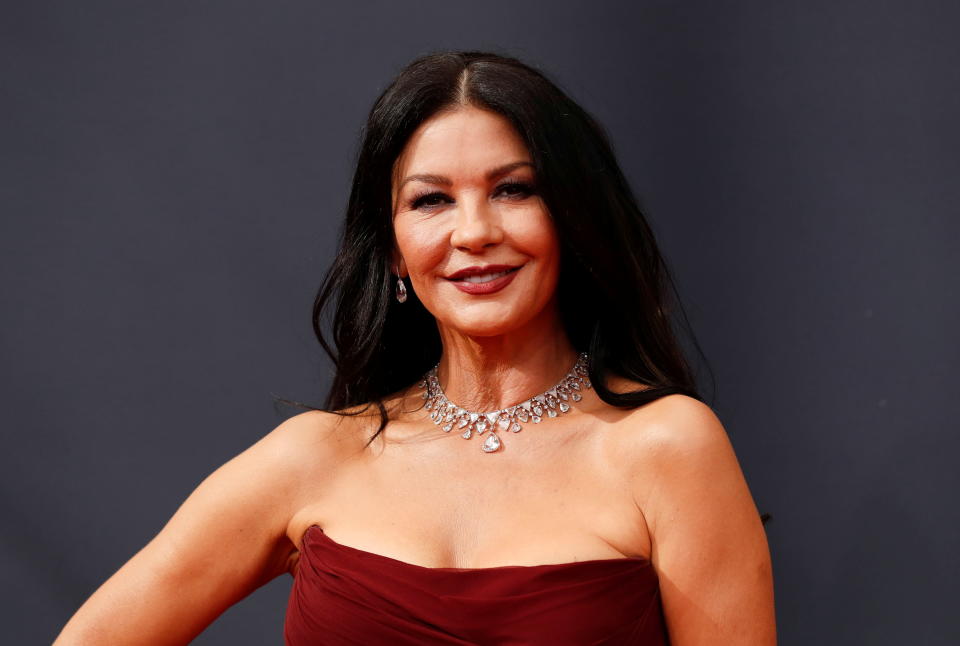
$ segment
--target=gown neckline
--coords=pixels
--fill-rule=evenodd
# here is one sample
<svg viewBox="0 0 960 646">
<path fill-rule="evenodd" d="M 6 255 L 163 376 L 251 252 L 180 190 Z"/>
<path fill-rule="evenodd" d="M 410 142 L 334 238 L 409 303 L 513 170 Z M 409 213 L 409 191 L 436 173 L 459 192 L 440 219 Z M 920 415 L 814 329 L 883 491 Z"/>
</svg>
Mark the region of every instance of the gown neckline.
<svg viewBox="0 0 960 646">
<path fill-rule="evenodd" d="M 315 529 L 322 535 L 322 540 L 334 549 L 357 556 L 419 571 L 476 573 L 504 571 L 530 571 L 580 567 L 589 565 L 614 564 L 622 563 L 644 567 L 648 567 L 652 564 L 648 558 L 639 556 L 606 558 L 567 562 L 530 565 L 504 565 L 479 568 L 437 567 L 422 566 L 340 543 L 326 534 L 322 527 L 316 524 L 310 524 L 305 531 L 301 539 L 301 551 L 305 550 L 307 543 L 307 536 Z"/>
</svg>

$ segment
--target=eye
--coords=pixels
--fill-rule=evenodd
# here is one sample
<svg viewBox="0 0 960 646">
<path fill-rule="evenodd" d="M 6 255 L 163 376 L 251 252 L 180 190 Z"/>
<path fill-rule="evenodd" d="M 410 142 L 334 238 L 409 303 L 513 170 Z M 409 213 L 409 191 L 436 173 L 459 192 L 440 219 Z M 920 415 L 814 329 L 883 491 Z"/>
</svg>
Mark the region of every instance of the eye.
<svg viewBox="0 0 960 646">
<path fill-rule="evenodd" d="M 497 186 L 496 193 L 503 194 L 509 198 L 523 199 L 535 193 L 534 188 L 530 183 L 520 181 L 508 180 Z"/>
<path fill-rule="evenodd" d="M 410 201 L 410 208 L 416 210 L 424 209 L 429 210 L 438 206 L 444 202 L 453 201 L 444 194 L 439 192 L 428 192 L 413 196 Z"/>
</svg>

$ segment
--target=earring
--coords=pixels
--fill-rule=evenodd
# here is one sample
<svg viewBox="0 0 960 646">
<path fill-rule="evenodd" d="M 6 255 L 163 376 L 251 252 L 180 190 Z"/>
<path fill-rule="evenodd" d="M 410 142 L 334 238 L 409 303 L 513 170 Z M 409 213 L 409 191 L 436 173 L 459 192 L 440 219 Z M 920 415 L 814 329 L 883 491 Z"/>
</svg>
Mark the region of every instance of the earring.
<svg viewBox="0 0 960 646">
<path fill-rule="evenodd" d="M 403 279 L 398 277 L 396 289 L 396 298 L 399 303 L 404 303 L 407 299 L 407 291 Z"/>
</svg>

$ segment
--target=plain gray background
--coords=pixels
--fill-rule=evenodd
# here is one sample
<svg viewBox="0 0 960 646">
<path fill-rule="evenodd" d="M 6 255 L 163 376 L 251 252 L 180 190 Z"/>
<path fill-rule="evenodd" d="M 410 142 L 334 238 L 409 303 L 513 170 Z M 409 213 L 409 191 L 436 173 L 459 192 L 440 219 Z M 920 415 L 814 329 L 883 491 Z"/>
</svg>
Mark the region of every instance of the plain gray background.
<svg viewBox="0 0 960 646">
<path fill-rule="evenodd" d="M 271 392 L 320 404 L 331 373 L 309 328 L 311 299 L 331 256 L 348 191 L 360 126 L 372 102 L 396 72 L 414 56 L 441 48 L 490 48 L 540 66 L 604 124 L 656 231 L 719 384 L 714 407 L 730 434 L 758 506 L 775 516 L 767 528 L 774 563 L 780 644 L 958 644 L 957 388 L 959 143 L 958 10 L 955 2 L 516 2 L 42 2 L 3 2 L 0 20 L 0 231 L 3 447 L 0 451 L 2 620 L 5 644 L 48 644 L 84 598 L 155 534 L 203 477 L 296 411 L 273 409 Z M 195 644 L 279 644 L 290 578 L 284 575 L 229 610 Z"/>
</svg>

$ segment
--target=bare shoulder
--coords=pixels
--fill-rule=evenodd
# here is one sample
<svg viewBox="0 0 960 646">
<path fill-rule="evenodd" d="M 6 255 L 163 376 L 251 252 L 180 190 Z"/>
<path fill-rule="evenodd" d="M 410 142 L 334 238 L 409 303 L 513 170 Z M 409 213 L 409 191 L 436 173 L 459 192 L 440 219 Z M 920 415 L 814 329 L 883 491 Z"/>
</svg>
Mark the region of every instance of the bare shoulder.
<svg viewBox="0 0 960 646">
<path fill-rule="evenodd" d="M 307 468 L 315 466 L 317 461 L 324 461 L 343 456 L 358 448 L 357 443 L 359 432 L 356 418 L 320 410 L 310 410 L 288 418 L 267 434 L 251 448 L 265 457 L 282 461 L 292 467 L 301 466 Z"/>
<path fill-rule="evenodd" d="M 704 402 L 682 394 L 672 394 L 651 403 L 644 417 L 645 431 L 642 446 L 653 474 L 665 482 L 675 486 L 677 480 L 687 480 L 692 483 L 699 483 L 706 487 L 712 482 L 739 480 L 743 478 L 738 461 L 726 429 L 713 409 Z"/>
<path fill-rule="evenodd" d="M 771 558 L 759 514 L 724 426 L 710 406 L 692 397 L 673 393 L 622 415 L 615 425 L 614 441 L 629 469 L 634 499 L 643 514 L 652 543 L 651 560 L 660 577 L 665 615 L 673 644 L 711 643 L 764 645 L 776 643 Z"/>
<path fill-rule="evenodd" d="M 260 527 L 285 527 L 288 518 L 304 493 L 304 482 L 319 482 L 332 471 L 337 459 L 349 452 L 353 444 L 350 430 L 340 416 L 323 411 L 311 410 L 293 416 L 281 422 L 257 441 L 210 474 L 192 495 L 212 507 L 225 510 L 221 513 L 239 517 L 238 509 L 229 501 L 243 500 L 245 509 L 261 508 L 255 516 Z M 206 505 L 193 507 L 205 510 Z"/>
<path fill-rule="evenodd" d="M 669 505 L 674 495 L 681 489 L 704 495 L 717 482 L 736 483 L 738 488 L 743 488 L 743 476 L 726 429 L 713 409 L 704 402 L 684 394 L 670 394 L 622 414 L 613 425 L 608 452 L 616 457 L 632 489 L 635 501 L 647 520 L 651 533 L 656 533 L 657 520 L 670 515 Z M 698 500 L 710 505 L 710 496 L 700 495 Z"/>
<path fill-rule="evenodd" d="M 675 452 L 704 451 L 715 450 L 728 442 L 726 430 L 714 410 L 704 402 L 684 394 L 670 394 L 637 409 L 625 419 L 624 423 L 630 426 L 643 425 L 644 431 L 641 435 L 646 450 L 668 455 Z"/>
<path fill-rule="evenodd" d="M 311 410 L 286 419 L 250 446 L 210 474 L 191 495 L 172 520 L 182 525 L 202 527 L 214 516 L 220 527 L 244 528 L 245 537 L 253 543 L 279 540 L 284 536 L 291 517 L 317 489 L 322 488 L 337 471 L 337 465 L 356 448 L 358 443 L 348 418 L 323 411 Z"/>
<path fill-rule="evenodd" d="M 712 408 L 704 402 L 684 394 L 669 394 L 639 407 L 622 413 L 612 425 L 615 431 L 611 434 L 618 450 L 633 458 L 662 461 L 665 468 L 670 466 L 673 457 L 691 453 L 725 452 L 729 447 L 729 439 L 722 423 Z"/>
</svg>

